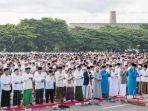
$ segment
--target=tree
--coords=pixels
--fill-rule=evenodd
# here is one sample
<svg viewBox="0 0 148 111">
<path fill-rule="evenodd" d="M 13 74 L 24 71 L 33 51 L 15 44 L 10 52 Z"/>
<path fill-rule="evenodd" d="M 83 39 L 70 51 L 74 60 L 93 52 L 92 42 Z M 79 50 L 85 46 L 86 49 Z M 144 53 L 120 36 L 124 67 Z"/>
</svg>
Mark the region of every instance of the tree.
<svg viewBox="0 0 148 111">
<path fill-rule="evenodd" d="M 0 51 L 11 51 L 9 52 L 15 51 L 19 52 L 38 51 L 42 51 L 40 52 L 47 51 L 92 51 L 96 50 L 101 51 L 118 51 L 116 52 L 122 51 L 122 52 L 128 49 L 140 49 L 138 50 L 142 52 L 144 51 L 148 51 L 148 25 L 145 24 L 141 25 L 139 29 L 131 29 L 116 27 L 107 26 L 100 29 L 99 30 L 89 29 L 79 27 L 73 28 L 69 28 L 65 21 L 60 19 L 44 18 L 43 18 L 39 20 L 33 19 L 26 19 L 22 20 L 19 24 L 16 25 L 12 24 L 0 25 Z"/>
</svg>

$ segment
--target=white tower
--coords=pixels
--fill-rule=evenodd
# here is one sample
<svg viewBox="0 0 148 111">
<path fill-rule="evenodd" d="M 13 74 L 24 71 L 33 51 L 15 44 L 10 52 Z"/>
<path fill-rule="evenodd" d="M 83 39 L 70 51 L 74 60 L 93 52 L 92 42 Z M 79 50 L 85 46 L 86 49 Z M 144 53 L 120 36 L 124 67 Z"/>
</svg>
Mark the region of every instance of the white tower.
<svg viewBox="0 0 148 111">
<path fill-rule="evenodd" d="M 110 14 L 110 22 L 111 24 L 115 24 L 116 22 L 116 11 L 111 11 Z"/>
</svg>

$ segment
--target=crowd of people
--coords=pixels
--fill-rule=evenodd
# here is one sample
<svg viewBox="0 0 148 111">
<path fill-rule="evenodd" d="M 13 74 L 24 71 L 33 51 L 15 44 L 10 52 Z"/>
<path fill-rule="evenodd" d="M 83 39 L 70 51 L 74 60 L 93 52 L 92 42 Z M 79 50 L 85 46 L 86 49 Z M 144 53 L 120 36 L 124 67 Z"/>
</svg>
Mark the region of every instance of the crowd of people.
<svg viewBox="0 0 148 111">
<path fill-rule="evenodd" d="M 0 75 L 1 103 L 1 107 L 6 108 L 14 107 L 27 106 L 34 105 L 34 99 L 36 104 L 51 103 L 58 102 L 71 101 L 78 100 L 76 101 L 90 100 L 94 100 L 96 105 L 99 105 L 98 99 L 103 99 L 107 101 L 114 101 L 115 97 L 119 96 L 130 98 L 134 98 L 138 94 L 148 94 L 148 53 L 139 54 L 117 53 L 94 52 L 90 52 L 84 53 L 79 53 L 0 53 Z"/>
</svg>

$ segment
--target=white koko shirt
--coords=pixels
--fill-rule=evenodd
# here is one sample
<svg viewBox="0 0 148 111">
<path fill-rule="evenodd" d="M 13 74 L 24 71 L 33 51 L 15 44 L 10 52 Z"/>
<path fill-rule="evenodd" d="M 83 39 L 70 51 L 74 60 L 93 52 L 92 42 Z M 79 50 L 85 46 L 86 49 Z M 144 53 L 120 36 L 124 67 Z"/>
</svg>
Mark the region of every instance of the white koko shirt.
<svg viewBox="0 0 148 111">
<path fill-rule="evenodd" d="M 23 80 L 23 79 L 21 75 L 17 75 L 15 73 L 12 77 L 12 86 L 13 90 L 23 90 L 23 82 L 22 84 Z"/>
<path fill-rule="evenodd" d="M 22 75 L 22 78 L 23 78 L 23 90 L 26 90 L 26 89 L 32 89 L 33 88 L 33 83 L 32 83 L 33 75 L 32 74 L 27 74 L 27 73 L 25 73 Z M 32 79 L 31 78 L 32 78 Z"/>
<path fill-rule="evenodd" d="M 11 76 L 9 75 L 6 76 L 4 73 L 1 77 L 1 89 L 7 91 L 11 90 Z"/>
<path fill-rule="evenodd" d="M 60 73 L 58 70 L 55 74 L 56 86 L 59 87 L 64 87 L 65 85 L 65 78 L 66 80 L 65 75 L 64 73 Z"/>
<path fill-rule="evenodd" d="M 54 89 L 54 83 L 55 81 L 53 76 L 47 75 L 45 79 L 46 84 L 45 88 L 48 89 Z"/>
<path fill-rule="evenodd" d="M 75 86 L 83 86 L 84 78 L 83 73 L 80 69 L 80 71 L 76 70 L 74 73 L 75 83 L 74 81 Z"/>
<path fill-rule="evenodd" d="M 41 80 L 45 80 L 45 75 L 43 71 L 40 75 L 38 72 L 39 71 L 35 72 L 34 76 L 33 80 L 34 78 L 35 84 L 35 89 L 43 89 L 44 87 L 44 82 Z"/>
</svg>

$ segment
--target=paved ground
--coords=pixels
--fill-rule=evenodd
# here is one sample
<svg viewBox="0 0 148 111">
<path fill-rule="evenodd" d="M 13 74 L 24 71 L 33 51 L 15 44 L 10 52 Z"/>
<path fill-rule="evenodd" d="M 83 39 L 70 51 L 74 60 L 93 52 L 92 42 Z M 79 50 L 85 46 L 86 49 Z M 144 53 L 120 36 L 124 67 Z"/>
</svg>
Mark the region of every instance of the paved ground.
<svg viewBox="0 0 148 111">
<path fill-rule="evenodd" d="M 73 106 L 70 108 L 65 110 L 61 110 L 62 111 L 148 111 L 148 106 L 139 106 L 128 104 L 113 103 L 103 103 L 103 105 L 101 106 L 96 106 L 92 105 L 88 106 Z M 46 108 L 48 109 L 41 109 L 35 111 L 54 111 L 50 108 Z M 56 110 L 56 111 L 60 111 L 60 110 Z"/>
</svg>

